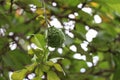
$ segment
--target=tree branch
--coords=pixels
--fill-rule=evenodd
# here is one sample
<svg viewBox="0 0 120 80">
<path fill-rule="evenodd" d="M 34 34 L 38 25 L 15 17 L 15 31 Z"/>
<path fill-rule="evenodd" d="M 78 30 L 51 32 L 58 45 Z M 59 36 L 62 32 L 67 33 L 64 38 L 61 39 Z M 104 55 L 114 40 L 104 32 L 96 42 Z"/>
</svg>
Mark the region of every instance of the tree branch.
<svg viewBox="0 0 120 80">
<path fill-rule="evenodd" d="M 13 8 L 12 10 L 13 2 L 15 0 L 11 0 L 10 3 L 11 3 L 10 7 L 9 12 L 12 13 Z"/>
</svg>

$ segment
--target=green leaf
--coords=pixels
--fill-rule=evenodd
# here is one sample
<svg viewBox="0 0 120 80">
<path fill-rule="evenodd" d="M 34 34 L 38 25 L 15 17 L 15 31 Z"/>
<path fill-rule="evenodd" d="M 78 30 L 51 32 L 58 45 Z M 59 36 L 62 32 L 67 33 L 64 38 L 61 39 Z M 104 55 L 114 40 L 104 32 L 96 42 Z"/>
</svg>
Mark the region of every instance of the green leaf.
<svg viewBox="0 0 120 80">
<path fill-rule="evenodd" d="M 2 77 L 0 77 L 0 80 L 6 80 Z"/>
<path fill-rule="evenodd" d="M 61 66 L 62 65 L 55 63 L 57 64 L 54 64 L 55 69 L 58 71 L 63 72 L 63 70 Z"/>
<path fill-rule="evenodd" d="M 63 3 L 66 4 L 66 5 L 71 7 L 75 7 L 80 3 L 86 1 L 84 0 L 68 0 L 66 3 L 66 0 L 62 0 L 62 4 Z M 61 0 L 60 0 L 60 1 L 61 1 Z"/>
<path fill-rule="evenodd" d="M 31 80 L 42 80 L 42 78 L 40 77 L 35 77 L 35 78 Z"/>
<path fill-rule="evenodd" d="M 6 66 L 10 67 L 10 68 L 15 70 L 22 69 L 23 68 L 25 64 L 30 64 L 31 62 L 31 60 L 29 56 L 21 51 L 16 49 L 17 50 L 6 52 L 9 53 L 2 56 L 2 60 L 3 60 Z"/>
<path fill-rule="evenodd" d="M 53 66 L 55 64 L 51 61 L 47 61 L 46 64 L 46 65 Z"/>
<path fill-rule="evenodd" d="M 119 80 L 120 78 L 119 73 L 120 75 L 120 53 L 116 53 L 116 55 L 113 55 L 114 60 L 115 64 L 115 70 L 113 78 L 113 80 Z"/>
<path fill-rule="evenodd" d="M 13 80 L 23 80 L 25 77 L 27 73 L 27 70 L 25 69 L 24 69 L 17 71 L 13 72 L 12 77 Z"/>
<path fill-rule="evenodd" d="M 26 68 L 28 72 L 32 72 L 37 65 L 38 64 L 34 62 L 34 63 L 25 67 Z"/>
<path fill-rule="evenodd" d="M 21 4 L 19 6 L 23 7 L 28 6 L 31 4 L 34 4 L 36 6 L 41 7 L 42 5 L 40 1 L 41 0 L 16 0 L 15 3 Z"/>
<path fill-rule="evenodd" d="M 48 72 L 50 68 L 50 66 L 46 65 L 42 64 L 44 65 L 41 65 L 41 70 L 44 72 Z"/>
<path fill-rule="evenodd" d="M 40 79 L 43 75 L 44 74 L 40 67 L 38 66 L 35 70 L 36 75 L 37 77 L 36 78 L 40 77 Z"/>
<path fill-rule="evenodd" d="M 60 80 L 60 79 L 55 72 L 51 71 L 47 72 L 47 79 L 50 80 Z"/>
<path fill-rule="evenodd" d="M 43 35 L 39 34 L 35 34 L 33 38 L 32 37 L 32 42 L 36 44 L 34 45 L 37 45 L 41 50 L 45 50 L 44 49 L 46 45 L 45 38 Z"/>
<path fill-rule="evenodd" d="M 67 35 L 65 35 L 65 40 L 64 44 L 67 45 L 69 45 L 73 43 L 73 39 Z"/>
</svg>

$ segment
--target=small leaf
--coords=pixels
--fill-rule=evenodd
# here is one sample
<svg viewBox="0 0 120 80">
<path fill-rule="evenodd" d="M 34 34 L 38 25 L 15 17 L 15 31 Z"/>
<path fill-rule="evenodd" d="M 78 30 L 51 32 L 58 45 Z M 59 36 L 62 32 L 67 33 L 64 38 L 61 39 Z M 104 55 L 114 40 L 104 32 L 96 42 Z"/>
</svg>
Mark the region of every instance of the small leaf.
<svg viewBox="0 0 120 80">
<path fill-rule="evenodd" d="M 55 69 L 58 71 L 63 72 L 63 70 L 60 64 L 54 64 Z"/>
<path fill-rule="evenodd" d="M 60 80 L 60 79 L 55 72 L 51 71 L 50 70 L 47 74 L 47 79 L 50 80 Z"/>
<path fill-rule="evenodd" d="M 46 64 L 50 66 L 53 66 L 55 64 L 51 61 L 47 61 Z"/>
<path fill-rule="evenodd" d="M 65 74 L 65 73 L 63 69 L 60 64 L 56 64 L 58 63 L 54 64 L 55 69 L 58 71 L 63 72 L 64 76 Z"/>
</svg>

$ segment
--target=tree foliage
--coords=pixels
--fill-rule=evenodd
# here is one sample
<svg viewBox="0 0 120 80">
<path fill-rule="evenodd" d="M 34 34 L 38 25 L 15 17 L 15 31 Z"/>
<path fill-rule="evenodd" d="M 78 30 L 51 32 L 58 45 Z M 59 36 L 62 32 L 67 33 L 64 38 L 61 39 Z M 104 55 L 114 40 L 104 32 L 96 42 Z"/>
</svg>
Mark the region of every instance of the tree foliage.
<svg viewBox="0 0 120 80">
<path fill-rule="evenodd" d="M 120 78 L 119 73 L 120 75 L 120 23 L 119 25 L 120 19 L 120 9 L 119 0 L 0 0 L 0 80 L 10 80 L 10 72 L 12 72 L 11 79 L 14 80 L 21 80 L 25 79 L 36 80 L 119 80 Z M 52 48 L 48 45 L 47 41 L 49 37 L 48 34 L 50 35 L 50 33 L 45 34 L 49 26 L 53 26 L 57 28 L 60 27 L 63 33 L 61 35 L 65 34 L 65 39 L 64 44 L 62 44 L 63 40 L 60 43 L 61 46 Z M 87 35 L 90 30 L 96 31 L 97 35 L 91 41 L 87 39 Z M 54 44 L 54 40 L 58 42 L 62 37 L 58 37 L 59 35 L 54 34 L 58 36 L 53 39 L 51 44 Z M 82 44 L 87 45 L 86 48 L 87 49 L 83 48 Z M 32 79 L 28 76 L 31 75 L 34 74 Z M 97 23 L 96 18 L 97 16 L 97 20 L 102 20 Z M 94 35 L 96 33 L 92 33 L 90 36 Z M 54 21 L 59 21 L 57 22 Z"/>
</svg>

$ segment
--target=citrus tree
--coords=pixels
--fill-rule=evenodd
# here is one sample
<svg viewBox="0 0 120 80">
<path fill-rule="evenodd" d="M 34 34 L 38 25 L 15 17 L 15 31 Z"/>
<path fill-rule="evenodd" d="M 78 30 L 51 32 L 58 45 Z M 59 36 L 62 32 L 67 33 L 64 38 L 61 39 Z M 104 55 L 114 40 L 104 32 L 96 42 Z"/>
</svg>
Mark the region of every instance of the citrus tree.
<svg viewBox="0 0 120 80">
<path fill-rule="evenodd" d="M 120 19 L 120 0 L 0 0 L 0 80 L 119 80 L 120 78 L 119 73 L 120 75 L 120 23 L 119 25 Z"/>
</svg>

